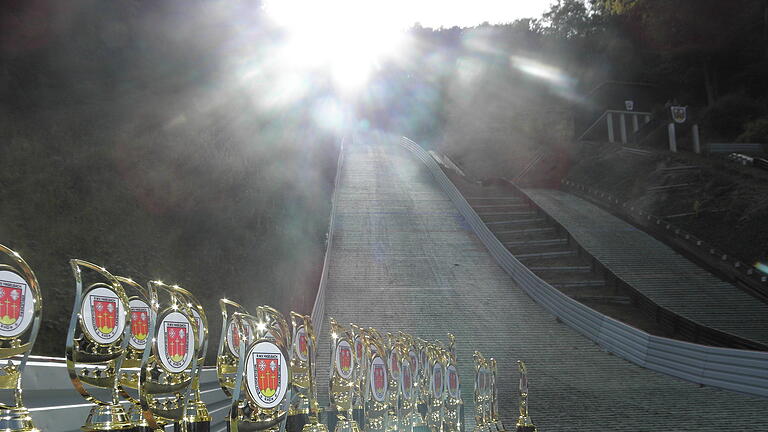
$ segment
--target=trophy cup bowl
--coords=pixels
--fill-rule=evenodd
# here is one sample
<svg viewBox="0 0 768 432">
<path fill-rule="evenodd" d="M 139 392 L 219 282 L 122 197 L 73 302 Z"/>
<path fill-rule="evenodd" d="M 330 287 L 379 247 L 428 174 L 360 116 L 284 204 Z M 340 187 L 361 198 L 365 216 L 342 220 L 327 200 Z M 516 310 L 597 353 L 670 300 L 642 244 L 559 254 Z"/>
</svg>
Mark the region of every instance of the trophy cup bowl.
<svg viewBox="0 0 768 432">
<path fill-rule="evenodd" d="M 39 330 L 42 310 L 42 300 L 37 279 L 33 271 L 18 253 L 0 244 L 0 252 L 5 255 L 11 264 L 0 264 L 0 357 L 5 363 L 0 369 L 4 373 L 0 378 L 0 431 L 9 432 L 27 432 L 36 431 L 28 410 L 24 405 L 22 395 L 22 376 L 30 353 L 33 347 Z M 12 360 L 11 357 L 22 355 L 21 360 Z"/>
<path fill-rule="evenodd" d="M 82 429 L 87 432 L 125 430 L 133 427 L 126 412 L 119 403 L 118 394 L 118 380 L 124 355 L 129 342 L 130 317 L 127 297 L 120 282 L 104 268 L 83 260 L 71 259 L 70 263 L 76 283 L 75 301 L 67 335 L 66 358 L 68 372 L 74 387 L 86 400 L 95 404 L 87 417 Z M 83 291 L 83 268 L 90 270 L 98 276 L 101 281 L 91 284 Z"/>
</svg>

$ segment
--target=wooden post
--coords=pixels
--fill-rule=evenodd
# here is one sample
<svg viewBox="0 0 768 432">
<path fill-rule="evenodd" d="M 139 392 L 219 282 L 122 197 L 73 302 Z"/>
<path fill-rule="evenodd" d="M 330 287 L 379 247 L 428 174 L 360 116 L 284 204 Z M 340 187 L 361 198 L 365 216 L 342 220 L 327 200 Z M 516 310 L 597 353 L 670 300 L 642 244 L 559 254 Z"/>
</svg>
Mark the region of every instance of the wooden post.
<svg viewBox="0 0 768 432">
<path fill-rule="evenodd" d="M 675 125 L 672 121 L 672 123 L 669 123 L 668 127 L 669 145 L 669 150 L 672 152 L 677 152 L 676 136 L 675 131 Z"/>
<path fill-rule="evenodd" d="M 626 144 L 627 142 L 627 131 L 626 127 L 625 114 L 621 113 L 623 114 L 620 114 L 620 128 L 621 140 L 622 144 Z"/>
<path fill-rule="evenodd" d="M 615 141 L 613 125 L 613 117 L 612 113 L 608 112 L 607 114 L 606 112 L 607 119 L 608 139 L 610 143 L 616 142 Z"/>
<path fill-rule="evenodd" d="M 698 124 L 694 124 L 692 127 L 692 131 L 693 145 L 694 151 L 696 154 L 700 154 L 701 152 L 700 137 Z"/>
</svg>

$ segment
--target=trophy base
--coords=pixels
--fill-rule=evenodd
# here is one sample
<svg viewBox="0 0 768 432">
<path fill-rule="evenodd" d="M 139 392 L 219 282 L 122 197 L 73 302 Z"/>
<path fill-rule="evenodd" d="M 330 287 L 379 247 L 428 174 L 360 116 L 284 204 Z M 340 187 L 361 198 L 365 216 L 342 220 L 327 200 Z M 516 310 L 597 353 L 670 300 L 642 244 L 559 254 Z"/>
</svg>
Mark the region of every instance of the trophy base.
<svg viewBox="0 0 768 432">
<path fill-rule="evenodd" d="M 358 423 L 354 420 L 339 419 L 336 423 L 334 428 L 334 432 L 361 432 Z"/>
<path fill-rule="evenodd" d="M 537 432 L 537 429 L 535 425 L 517 425 L 515 431 L 518 432 Z"/>
<path fill-rule="evenodd" d="M 416 425 L 418 426 L 413 426 L 412 431 L 415 432 L 431 432 L 431 429 L 426 425 Z"/>
<path fill-rule="evenodd" d="M 286 420 L 285 427 L 286 432 L 297 432 L 302 430 L 309 422 L 309 416 L 306 414 L 294 414 L 288 416 Z"/>
<path fill-rule="evenodd" d="M 306 424 L 302 427 L 301 432 L 329 432 L 327 426 L 321 423 L 311 423 L 311 422 Z"/>
<path fill-rule="evenodd" d="M 210 421 L 202 421 L 198 422 L 184 422 L 186 427 L 185 432 L 210 432 Z M 178 422 L 174 422 L 174 432 L 181 432 L 182 430 L 181 424 Z"/>
<path fill-rule="evenodd" d="M 353 419 L 358 425 L 360 424 L 364 424 L 364 412 L 362 408 L 357 408 L 353 409 Z"/>
<path fill-rule="evenodd" d="M 84 426 L 80 428 L 85 432 L 97 432 L 120 431 L 128 431 L 134 427 L 124 409 L 118 405 L 97 405 L 92 408 L 89 413 Z"/>
<path fill-rule="evenodd" d="M 27 409 L 22 407 L 20 408 L 10 408 L 0 409 L 0 431 L 17 432 L 39 432 L 39 430 L 34 427 L 32 420 Z"/>
</svg>

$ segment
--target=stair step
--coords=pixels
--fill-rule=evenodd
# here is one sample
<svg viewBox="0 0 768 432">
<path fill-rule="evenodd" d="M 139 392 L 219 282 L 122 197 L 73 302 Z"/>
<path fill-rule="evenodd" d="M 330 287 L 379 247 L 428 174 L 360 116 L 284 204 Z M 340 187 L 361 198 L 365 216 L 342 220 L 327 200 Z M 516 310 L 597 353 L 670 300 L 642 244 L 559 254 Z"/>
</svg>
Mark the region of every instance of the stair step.
<svg viewBox="0 0 768 432">
<path fill-rule="evenodd" d="M 562 282 L 550 283 L 553 287 L 565 289 L 566 288 L 574 288 L 597 287 L 601 287 L 606 285 L 606 281 L 601 279 L 602 280 L 592 280 L 576 281 Z"/>
<path fill-rule="evenodd" d="M 631 304 L 631 299 L 626 296 L 592 296 L 576 295 L 572 297 L 572 298 L 578 301 L 583 302 L 589 302 L 609 304 Z"/>
<path fill-rule="evenodd" d="M 536 272 L 555 272 L 559 273 L 566 272 L 582 272 L 587 273 L 592 271 L 591 266 L 587 265 L 588 266 L 539 266 L 529 267 L 530 270 Z"/>
<path fill-rule="evenodd" d="M 525 228 L 513 230 L 498 231 L 494 233 L 497 235 L 516 234 L 531 233 L 554 232 L 556 227 L 542 227 L 538 228 Z"/>
<path fill-rule="evenodd" d="M 510 196 L 492 197 L 485 196 L 481 197 L 466 197 L 467 200 L 513 200 L 518 201 L 522 200 L 518 197 L 514 196 Z"/>
<path fill-rule="evenodd" d="M 536 253 L 513 254 L 517 259 L 522 260 L 548 259 L 572 256 L 576 256 L 576 251 L 572 250 L 564 250 L 562 251 L 536 252 Z"/>
<path fill-rule="evenodd" d="M 519 203 L 521 204 L 492 204 L 478 205 L 470 204 L 474 209 L 497 208 L 495 209 L 508 208 L 527 208 L 530 206 L 527 204 Z"/>
<path fill-rule="evenodd" d="M 538 214 L 534 211 L 524 211 L 522 212 L 476 212 L 480 217 L 487 216 L 532 216 Z"/>
<path fill-rule="evenodd" d="M 523 219 L 513 220 L 497 221 L 485 222 L 486 225 L 494 225 L 513 224 L 536 223 L 545 222 L 545 218 L 532 218 L 530 219 Z"/>
<path fill-rule="evenodd" d="M 526 245 L 535 246 L 560 245 L 568 244 L 568 238 L 556 238 L 554 239 L 526 240 L 521 241 L 507 242 L 503 242 L 504 247 L 528 246 Z"/>
</svg>

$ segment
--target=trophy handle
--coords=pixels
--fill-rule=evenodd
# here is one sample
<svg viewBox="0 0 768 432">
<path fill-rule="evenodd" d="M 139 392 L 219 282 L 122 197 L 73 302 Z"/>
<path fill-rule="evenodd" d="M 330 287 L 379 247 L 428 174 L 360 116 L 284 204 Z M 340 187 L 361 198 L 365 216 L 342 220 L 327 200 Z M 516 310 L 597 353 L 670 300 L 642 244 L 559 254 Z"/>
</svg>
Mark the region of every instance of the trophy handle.
<svg viewBox="0 0 768 432">
<path fill-rule="evenodd" d="M 68 373 L 74 387 L 86 400 L 98 405 L 117 405 L 119 401 L 117 395 L 117 383 L 124 353 L 128 344 L 130 335 L 130 317 L 127 297 L 118 279 L 101 266 L 80 259 L 71 259 L 70 264 L 76 283 L 76 290 L 74 306 L 67 333 L 66 354 L 66 361 Z M 84 386 L 75 370 L 78 354 L 75 348 L 75 330 L 78 323 L 83 295 L 82 266 L 94 271 L 108 281 L 108 285 L 114 290 L 123 305 L 124 325 L 123 333 L 117 356 L 113 357 L 115 375 L 111 378 L 112 396 L 112 402 L 103 401 L 93 396 Z"/>
<path fill-rule="evenodd" d="M 28 359 L 30 353 L 34 345 L 39 331 L 42 311 L 42 297 L 40 291 L 39 283 L 32 269 L 18 253 L 5 246 L 0 243 L 0 251 L 9 257 L 17 267 L 7 266 L 9 270 L 16 272 L 20 270 L 24 279 L 27 283 L 33 298 L 33 319 L 27 342 L 22 344 L 17 348 L 4 348 L 0 349 L 0 358 L 4 359 L 17 355 L 22 354 L 22 358 L 16 368 L 16 372 L 14 396 L 15 407 L 11 407 L 4 404 L 0 403 L 0 408 L 19 408 L 23 407 L 23 395 L 21 383 L 22 378 Z"/>
</svg>

